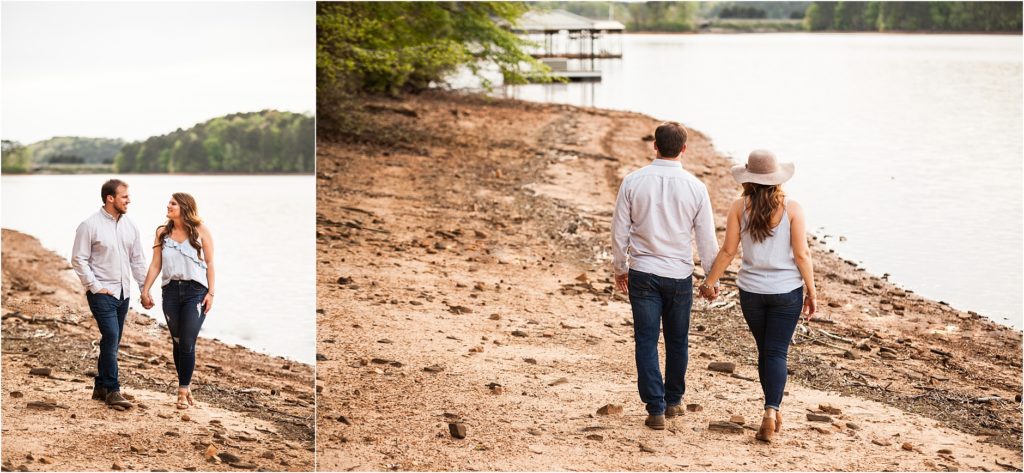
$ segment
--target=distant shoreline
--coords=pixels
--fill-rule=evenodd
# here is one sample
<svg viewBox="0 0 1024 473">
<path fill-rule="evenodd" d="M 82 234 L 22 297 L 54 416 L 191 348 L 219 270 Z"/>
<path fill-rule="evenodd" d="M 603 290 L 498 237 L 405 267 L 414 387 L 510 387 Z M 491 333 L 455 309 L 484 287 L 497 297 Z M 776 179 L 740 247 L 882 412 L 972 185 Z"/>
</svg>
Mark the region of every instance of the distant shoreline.
<svg viewBox="0 0 1024 473">
<path fill-rule="evenodd" d="M 860 35 L 870 34 L 875 35 L 959 35 L 1010 36 L 1023 36 L 1024 32 L 973 32 L 951 31 L 844 31 L 832 30 L 810 31 L 802 30 L 798 31 L 766 28 L 762 30 L 749 30 L 725 28 L 715 28 L 715 31 L 704 31 L 698 30 L 682 32 L 650 31 L 628 31 L 622 34 L 627 35 L 716 35 L 749 34 L 785 33 L 794 34 L 821 34 Z"/>
</svg>

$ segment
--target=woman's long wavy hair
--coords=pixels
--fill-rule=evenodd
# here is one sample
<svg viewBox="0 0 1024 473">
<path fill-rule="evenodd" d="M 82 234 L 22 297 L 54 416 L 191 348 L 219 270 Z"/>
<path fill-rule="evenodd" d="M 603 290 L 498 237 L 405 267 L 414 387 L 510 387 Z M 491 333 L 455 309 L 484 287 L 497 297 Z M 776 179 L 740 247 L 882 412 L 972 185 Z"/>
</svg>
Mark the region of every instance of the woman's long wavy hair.
<svg viewBox="0 0 1024 473">
<path fill-rule="evenodd" d="M 742 183 L 743 190 L 742 194 L 746 199 L 745 211 L 747 215 L 747 224 L 743 231 L 747 231 L 755 242 L 760 242 L 773 235 L 773 228 L 771 224 L 772 217 L 784 202 L 785 194 L 780 185 L 766 185 L 751 183 Z"/>
<path fill-rule="evenodd" d="M 202 223 L 202 219 L 198 216 L 198 208 L 194 198 L 188 193 L 172 193 L 172 197 L 179 206 L 180 211 L 188 239 L 191 245 L 196 249 L 200 259 L 203 259 L 202 246 L 199 241 L 199 234 L 197 227 Z M 175 228 L 174 221 L 169 219 L 163 226 L 159 239 L 161 248 L 163 247 L 163 239 L 171 234 Z"/>
</svg>

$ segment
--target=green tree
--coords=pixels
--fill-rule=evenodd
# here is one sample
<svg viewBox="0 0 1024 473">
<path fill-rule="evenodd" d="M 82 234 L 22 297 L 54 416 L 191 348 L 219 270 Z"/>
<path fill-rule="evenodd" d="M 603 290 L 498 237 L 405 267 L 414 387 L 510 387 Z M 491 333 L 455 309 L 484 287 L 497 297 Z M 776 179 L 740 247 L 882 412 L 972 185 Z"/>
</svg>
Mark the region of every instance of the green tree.
<svg viewBox="0 0 1024 473">
<path fill-rule="evenodd" d="M 874 30 L 875 24 L 869 24 L 867 14 L 868 6 L 868 2 L 838 2 L 835 7 L 833 28 L 842 31 L 857 31 Z"/>
<path fill-rule="evenodd" d="M 879 27 L 878 22 L 879 18 L 880 4 L 882 2 L 876 1 L 867 2 L 864 14 L 864 21 L 865 29 L 869 31 L 878 31 Z"/>
<path fill-rule="evenodd" d="M 681 32 L 694 30 L 694 19 L 699 6 L 692 2 L 673 2 L 653 1 L 642 3 L 631 3 L 627 4 L 628 19 L 624 22 L 631 31 Z"/>
<path fill-rule="evenodd" d="M 31 171 L 32 161 L 32 155 L 31 151 L 16 141 L 8 140 L 2 140 L 2 144 L 0 144 L 0 172 L 7 173 L 25 173 Z"/>
<path fill-rule="evenodd" d="M 836 2 L 813 2 L 808 8 L 805 13 L 804 24 L 805 29 L 812 31 L 826 30 L 832 28 L 834 23 Z"/>
<path fill-rule="evenodd" d="M 523 64 L 536 68 L 543 67 L 522 49 L 530 44 L 506 28 L 528 10 L 524 4 L 515 2 L 323 2 L 317 4 L 317 96 L 329 101 L 337 99 L 339 94 L 370 93 L 395 93 L 425 89 L 435 82 L 443 82 L 448 74 L 464 65 L 477 74 L 485 64 L 496 64 L 508 83 L 524 83 L 528 73 Z"/>
<path fill-rule="evenodd" d="M 931 14 L 931 6 L 929 2 L 881 2 L 879 10 L 879 31 L 907 31 L 928 30 L 932 29 L 933 21 Z"/>
</svg>

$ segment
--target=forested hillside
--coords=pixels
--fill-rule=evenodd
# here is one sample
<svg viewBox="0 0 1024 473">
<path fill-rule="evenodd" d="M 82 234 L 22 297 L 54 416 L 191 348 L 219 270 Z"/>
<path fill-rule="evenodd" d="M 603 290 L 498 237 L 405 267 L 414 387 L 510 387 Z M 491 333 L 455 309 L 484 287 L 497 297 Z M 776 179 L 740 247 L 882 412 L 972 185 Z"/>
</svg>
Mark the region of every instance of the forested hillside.
<svg viewBox="0 0 1024 473">
<path fill-rule="evenodd" d="M 125 145 L 114 161 L 115 171 L 125 173 L 183 173 L 221 172 L 242 173 L 278 172 L 312 172 L 314 168 L 314 118 L 300 114 L 268 110 L 260 112 L 234 114 L 212 119 L 186 130 L 180 129 L 168 134 Z"/>
</svg>

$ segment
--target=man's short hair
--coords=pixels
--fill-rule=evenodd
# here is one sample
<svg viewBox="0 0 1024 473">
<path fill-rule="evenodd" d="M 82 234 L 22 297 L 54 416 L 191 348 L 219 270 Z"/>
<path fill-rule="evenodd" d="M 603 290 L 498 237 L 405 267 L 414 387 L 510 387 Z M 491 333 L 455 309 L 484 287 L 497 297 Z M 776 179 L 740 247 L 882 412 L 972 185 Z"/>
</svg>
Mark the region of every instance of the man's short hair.
<svg viewBox="0 0 1024 473">
<path fill-rule="evenodd" d="M 127 183 L 118 179 L 110 179 L 103 184 L 101 188 L 101 199 L 105 205 L 107 196 L 112 196 L 116 197 L 117 189 L 121 186 L 127 187 Z"/>
<path fill-rule="evenodd" d="M 687 132 L 685 128 L 677 122 L 666 122 L 659 126 L 655 132 L 655 143 L 658 149 L 658 152 L 661 157 L 674 158 L 680 154 L 687 140 Z"/>
</svg>

